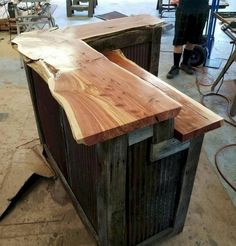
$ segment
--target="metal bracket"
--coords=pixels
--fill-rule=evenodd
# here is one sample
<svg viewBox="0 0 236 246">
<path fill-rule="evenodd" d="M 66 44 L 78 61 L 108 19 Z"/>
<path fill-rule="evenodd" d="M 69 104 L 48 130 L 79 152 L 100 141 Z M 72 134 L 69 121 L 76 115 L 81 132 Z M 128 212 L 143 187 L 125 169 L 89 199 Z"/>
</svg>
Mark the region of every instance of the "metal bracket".
<svg viewBox="0 0 236 246">
<path fill-rule="evenodd" d="M 153 125 L 149 126 L 148 126 L 134 131 L 128 134 L 128 144 L 129 146 L 135 144 L 144 140 L 153 136 Z"/>
<path fill-rule="evenodd" d="M 151 147 L 150 156 L 150 160 L 151 162 L 155 162 L 159 160 L 167 157 L 176 153 L 184 150 L 189 148 L 190 144 L 190 141 L 182 142 L 181 142 L 174 138 L 171 139 L 167 140 L 166 140 L 157 144 L 152 144 Z"/>
</svg>

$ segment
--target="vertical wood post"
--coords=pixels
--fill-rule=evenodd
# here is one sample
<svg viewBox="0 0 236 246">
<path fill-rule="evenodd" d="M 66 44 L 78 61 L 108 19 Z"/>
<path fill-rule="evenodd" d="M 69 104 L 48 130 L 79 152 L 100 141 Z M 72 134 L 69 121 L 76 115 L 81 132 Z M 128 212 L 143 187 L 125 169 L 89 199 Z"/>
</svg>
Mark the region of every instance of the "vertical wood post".
<svg viewBox="0 0 236 246">
<path fill-rule="evenodd" d="M 94 0 L 89 0 L 88 3 L 88 17 L 93 17 L 94 11 Z"/>
<path fill-rule="evenodd" d="M 235 94 L 232 105 L 231 104 L 230 114 L 233 118 L 236 114 L 236 94 Z"/>
<path fill-rule="evenodd" d="M 66 0 L 66 5 L 67 17 L 72 17 L 72 7 L 71 9 L 72 1 L 70 0 Z"/>
<path fill-rule="evenodd" d="M 125 215 L 126 205 L 125 201 L 126 195 L 126 170 L 127 162 L 128 140 L 126 135 L 105 142 L 97 145 L 98 159 L 101 171 L 100 176 L 98 183 L 97 203 L 98 219 L 98 232 L 100 240 L 101 245 L 106 246 L 110 245 L 117 246 L 115 245 L 126 246 L 126 213 Z"/>
<path fill-rule="evenodd" d="M 170 119 L 160 122 L 156 124 L 154 124 L 153 132 L 153 136 L 152 143 L 154 144 L 159 143 L 166 140 L 173 138 L 174 134 L 174 118 Z"/>
<path fill-rule="evenodd" d="M 180 233 L 183 229 L 187 213 L 191 195 L 193 187 L 195 176 L 197 168 L 201 150 L 202 143 L 204 138 L 204 134 L 203 134 L 191 140 L 186 163 L 185 167 L 183 171 L 183 179 L 181 187 L 180 198 L 179 200 L 175 218 L 174 225 L 174 229 L 175 233 Z"/>
<path fill-rule="evenodd" d="M 152 40 L 151 53 L 150 67 L 149 72 L 155 75 L 156 76 L 158 75 L 159 63 L 160 52 L 161 36 L 162 28 L 159 26 L 153 28 Z"/>
</svg>

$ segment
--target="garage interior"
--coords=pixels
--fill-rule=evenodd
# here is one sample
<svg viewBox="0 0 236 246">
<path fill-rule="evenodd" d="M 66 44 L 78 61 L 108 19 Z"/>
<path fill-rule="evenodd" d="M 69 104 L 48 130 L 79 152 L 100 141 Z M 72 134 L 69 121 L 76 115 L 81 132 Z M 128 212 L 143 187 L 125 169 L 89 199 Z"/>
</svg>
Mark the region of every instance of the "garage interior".
<svg viewBox="0 0 236 246">
<path fill-rule="evenodd" d="M 45 245 L 81 246 L 96 245 L 96 241 L 81 220 L 70 198 L 61 181 L 53 171 L 47 169 L 42 171 L 37 165 L 41 159 L 38 155 L 32 154 L 29 150 L 39 146 L 40 142 L 25 71 L 22 67 L 22 61 L 17 51 L 11 44 L 11 40 L 16 37 L 16 33 L 9 31 L 0 31 L 0 170 L 0 200 L 1 204 L 0 229 L 0 245 L 6 246 Z M 203 143 L 186 220 L 183 231 L 174 237 L 166 238 L 157 243 L 151 245 L 164 245 L 222 246 L 236 246 L 236 193 L 221 177 L 215 165 L 215 159 L 218 151 L 225 146 L 230 146 L 220 153 L 217 160 L 223 173 L 234 187 L 236 186 L 236 145 L 235 116 L 229 117 L 228 111 L 236 92 L 236 75 L 234 62 L 225 74 L 219 93 L 228 98 L 229 102 L 222 97 L 212 96 L 204 97 L 204 104 L 211 110 L 225 119 L 224 123 L 221 127 L 207 133 Z M 159 78 L 196 101 L 201 102 L 202 96 L 211 92 L 211 87 L 227 61 L 232 49 L 232 40 L 221 30 L 222 22 L 217 20 L 214 36 L 214 42 L 209 60 L 213 63 L 219 63 L 219 67 L 200 66 L 196 68 L 194 75 L 188 75 L 182 72 L 175 79 L 167 80 L 166 75 L 172 65 L 172 42 L 174 33 L 175 11 L 163 11 L 161 18 L 165 22 L 162 34 L 160 50 L 160 59 L 158 73 Z M 75 9 L 72 17 L 68 17 L 66 1 L 58 0 L 50 0 L 51 4 L 56 6 L 52 14 L 57 28 L 103 22 L 98 16 L 115 11 L 128 16 L 146 14 L 160 18 L 160 12 L 156 9 L 158 1 L 150 0 L 108 0 L 98 1 L 94 9 L 93 17 L 88 17 L 88 10 L 80 12 Z M 23 190 L 11 197 L 11 190 L 16 191 L 18 184 L 26 178 L 30 177 Z M 228 6 L 220 11 L 236 12 L 236 3 L 232 0 L 228 0 Z M 6 200 L 10 207 L 6 209 Z M 19 174 L 26 175 L 21 179 Z"/>
</svg>

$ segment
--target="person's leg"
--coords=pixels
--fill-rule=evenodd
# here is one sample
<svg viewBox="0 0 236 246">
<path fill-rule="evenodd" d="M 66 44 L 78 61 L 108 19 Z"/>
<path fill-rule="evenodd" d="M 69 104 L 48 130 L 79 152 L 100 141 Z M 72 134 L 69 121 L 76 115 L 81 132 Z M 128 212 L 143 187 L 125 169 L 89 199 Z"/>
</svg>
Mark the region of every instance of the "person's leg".
<svg viewBox="0 0 236 246">
<path fill-rule="evenodd" d="M 188 33 L 187 38 L 187 42 L 183 54 L 183 60 L 180 66 L 180 68 L 188 74 L 192 74 L 194 73 L 189 61 L 192 55 L 192 51 L 194 48 L 195 44 L 201 44 L 202 40 L 202 35 L 203 31 L 208 15 L 208 10 L 207 10 L 202 13 L 195 15 L 190 15 L 188 20 L 187 33 Z"/>
<path fill-rule="evenodd" d="M 173 59 L 174 64 L 171 68 L 166 77 L 169 79 L 171 79 L 175 77 L 175 76 L 179 74 L 179 65 L 181 58 L 183 50 L 183 46 L 181 45 L 176 45 L 175 47 L 174 45 Z"/>
<path fill-rule="evenodd" d="M 181 58 L 183 50 L 183 45 L 186 44 L 186 32 L 185 34 L 186 26 L 186 20 L 187 16 L 181 9 L 177 8 L 176 12 L 175 31 L 175 35 L 173 41 L 174 50 L 173 53 L 173 57 L 174 63 L 167 75 L 167 78 L 170 79 L 174 78 L 175 76 L 179 74 L 179 65 Z"/>
<path fill-rule="evenodd" d="M 189 65 L 189 61 L 191 57 L 194 46 L 194 44 L 187 42 L 185 46 L 185 48 L 183 54 L 183 58 L 180 68 L 185 72 L 190 75 L 194 73 L 194 72 L 190 64 Z"/>
<path fill-rule="evenodd" d="M 181 58 L 183 50 L 183 46 L 181 45 L 177 45 L 175 46 L 174 47 L 174 66 L 179 67 L 179 65 Z"/>
<path fill-rule="evenodd" d="M 189 60 L 192 54 L 193 48 L 194 48 L 194 44 L 187 42 L 187 45 L 186 43 L 183 55 L 183 61 L 182 63 L 186 65 L 189 65 Z"/>
</svg>

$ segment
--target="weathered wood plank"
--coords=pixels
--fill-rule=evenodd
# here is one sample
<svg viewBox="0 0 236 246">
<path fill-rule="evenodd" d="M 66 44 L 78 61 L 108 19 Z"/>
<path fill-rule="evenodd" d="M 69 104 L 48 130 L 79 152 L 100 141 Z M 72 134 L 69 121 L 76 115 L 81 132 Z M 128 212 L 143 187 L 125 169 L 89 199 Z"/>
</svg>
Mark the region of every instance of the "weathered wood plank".
<svg viewBox="0 0 236 246">
<path fill-rule="evenodd" d="M 163 141 L 167 140 L 171 138 L 173 138 L 174 134 L 174 120 L 173 118 L 165 121 L 160 122 L 154 125 L 153 130 L 154 131 L 153 138 L 152 140 L 153 144 L 159 143 Z"/>
<path fill-rule="evenodd" d="M 165 158 L 174 154 L 182 151 L 189 148 L 190 143 L 189 142 L 189 141 L 183 143 L 173 138 L 173 139 L 166 140 L 157 144 L 153 144 L 151 145 L 150 158 L 151 162 L 154 162 Z"/>
<path fill-rule="evenodd" d="M 107 50 L 111 50 L 123 48 L 128 47 L 131 45 L 133 46 L 139 44 L 140 44 L 153 41 L 152 40 L 152 28 L 146 27 L 148 28 L 137 30 L 133 30 L 126 32 L 114 34 L 107 36 L 103 37 L 99 37 L 88 40 L 85 42 L 98 51 L 102 52 Z"/>
<path fill-rule="evenodd" d="M 111 245 L 118 246 L 122 246 L 127 244 L 126 239 L 126 172 L 127 162 L 128 140 L 126 134 L 124 136 L 107 141 L 103 143 L 97 145 L 98 160 L 100 165 L 101 171 L 101 175 L 98 184 L 97 204 L 98 216 L 98 233 L 101 245 L 107 246 Z"/>
<path fill-rule="evenodd" d="M 194 100 L 158 78 L 140 67 L 136 64 L 126 58 L 118 51 L 111 52 L 105 52 L 104 54 L 112 61 L 118 65 L 124 68 L 163 91 L 167 95 L 169 96 L 183 105 L 182 109 L 178 115 L 175 119 L 175 137 L 182 141 L 185 141 L 209 131 L 219 127 L 223 124 L 223 118 L 219 116 L 199 103 Z"/>
<path fill-rule="evenodd" d="M 129 146 L 135 144 L 144 140 L 153 136 L 153 126 L 146 126 L 148 127 L 141 128 L 129 133 L 128 136 L 129 142 Z"/>
<path fill-rule="evenodd" d="M 152 37 L 151 57 L 150 68 L 149 70 L 152 74 L 157 76 L 158 75 L 159 63 L 160 52 L 161 36 L 162 28 L 158 27 L 154 27 L 156 28 L 153 28 Z"/>
<path fill-rule="evenodd" d="M 183 172 L 183 179 L 181 187 L 180 198 L 178 202 L 178 206 L 176 212 L 174 224 L 174 231 L 177 233 L 181 232 L 183 228 L 187 213 L 191 195 L 193 187 L 195 176 L 197 168 L 201 150 L 202 143 L 204 138 L 204 134 L 203 134 L 191 140 L 190 143 L 187 160 Z"/>
</svg>

